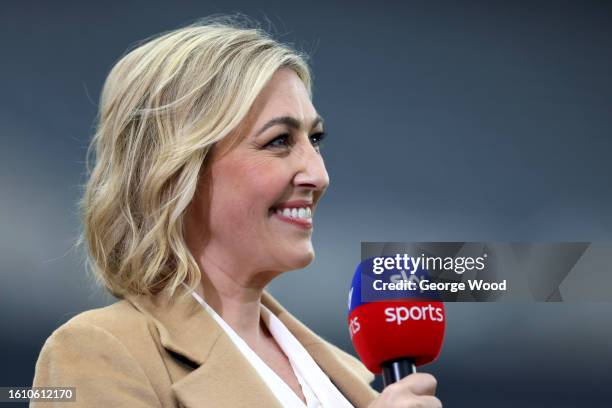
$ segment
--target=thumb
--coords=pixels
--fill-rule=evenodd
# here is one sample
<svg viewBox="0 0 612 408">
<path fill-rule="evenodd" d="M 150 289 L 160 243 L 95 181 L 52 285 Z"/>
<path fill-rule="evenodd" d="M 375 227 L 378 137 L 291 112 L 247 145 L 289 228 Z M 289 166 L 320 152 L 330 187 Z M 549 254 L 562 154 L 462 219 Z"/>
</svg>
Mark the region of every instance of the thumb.
<svg viewBox="0 0 612 408">
<path fill-rule="evenodd" d="M 398 382 L 402 387 L 406 387 L 409 391 L 416 395 L 428 395 L 432 396 L 435 395 L 437 384 L 435 377 L 430 374 L 426 373 L 416 373 L 409 375 Z"/>
</svg>

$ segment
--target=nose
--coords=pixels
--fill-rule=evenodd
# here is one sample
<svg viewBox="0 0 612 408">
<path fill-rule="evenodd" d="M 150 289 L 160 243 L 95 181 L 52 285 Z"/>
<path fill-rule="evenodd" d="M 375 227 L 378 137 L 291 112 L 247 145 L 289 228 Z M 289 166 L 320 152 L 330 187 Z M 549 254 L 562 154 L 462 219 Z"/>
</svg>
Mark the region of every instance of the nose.
<svg viewBox="0 0 612 408">
<path fill-rule="evenodd" d="M 318 150 L 308 140 L 308 144 L 298 149 L 297 159 L 297 171 L 294 178 L 294 184 L 299 187 L 305 187 L 319 191 L 323 191 L 328 187 L 330 180 L 324 162 L 323 158 Z"/>
</svg>

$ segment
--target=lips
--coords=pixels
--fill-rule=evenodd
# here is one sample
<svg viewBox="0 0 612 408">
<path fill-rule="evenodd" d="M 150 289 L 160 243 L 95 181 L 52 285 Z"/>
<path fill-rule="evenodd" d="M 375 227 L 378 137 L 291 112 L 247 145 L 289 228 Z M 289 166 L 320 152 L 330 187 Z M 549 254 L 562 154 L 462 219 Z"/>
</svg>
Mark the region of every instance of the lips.
<svg viewBox="0 0 612 408">
<path fill-rule="evenodd" d="M 305 214 L 310 216 L 307 218 L 311 218 L 313 210 L 313 202 L 306 200 L 294 200 L 277 204 L 269 209 L 271 213 L 280 213 L 286 216 L 296 218 L 304 218 Z"/>
<path fill-rule="evenodd" d="M 289 201 L 275 205 L 273 208 L 274 210 L 288 208 L 308 208 L 312 209 L 313 204 L 312 201 L 304 200 L 291 200 L 293 201 Z"/>
</svg>

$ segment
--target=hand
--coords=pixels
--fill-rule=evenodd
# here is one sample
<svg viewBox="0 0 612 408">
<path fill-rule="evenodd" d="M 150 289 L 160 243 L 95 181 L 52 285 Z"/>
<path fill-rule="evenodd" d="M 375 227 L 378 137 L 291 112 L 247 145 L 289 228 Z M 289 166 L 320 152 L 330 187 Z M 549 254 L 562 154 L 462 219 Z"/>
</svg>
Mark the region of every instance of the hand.
<svg viewBox="0 0 612 408">
<path fill-rule="evenodd" d="M 416 373 L 408 376 L 396 383 L 387 386 L 379 396 L 368 408 L 441 408 L 442 404 L 440 400 L 434 396 L 437 384 L 435 377 L 426 373 Z"/>
</svg>

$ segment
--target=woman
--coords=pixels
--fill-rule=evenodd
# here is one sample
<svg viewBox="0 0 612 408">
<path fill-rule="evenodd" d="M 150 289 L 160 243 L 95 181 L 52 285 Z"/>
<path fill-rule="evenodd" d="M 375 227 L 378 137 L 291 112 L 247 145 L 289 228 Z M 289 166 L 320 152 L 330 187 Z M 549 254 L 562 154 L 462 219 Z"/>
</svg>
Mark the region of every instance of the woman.
<svg viewBox="0 0 612 408">
<path fill-rule="evenodd" d="M 279 274 L 308 265 L 314 256 L 311 240 L 313 216 L 329 181 L 319 148 L 323 135 L 323 122 L 310 101 L 310 73 L 301 55 L 273 40 L 260 30 L 243 28 L 225 19 L 174 30 L 149 41 L 124 56 L 111 71 L 103 89 L 97 132 L 92 143 L 96 161 L 83 198 L 84 234 L 94 272 L 108 290 L 122 300 L 110 306 L 80 314 L 54 332 L 43 347 L 36 368 L 34 386 L 75 386 L 77 402 L 65 406 L 112 407 L 300 407 L 379 407 L 440 406 L 434 395 L 435 381 L 430 375 L 414 375 L 378 394 L 367 385 L 373 377 L 356 359 L 321 339 L 293 317 L 263 290 Z"/>
</svg>

